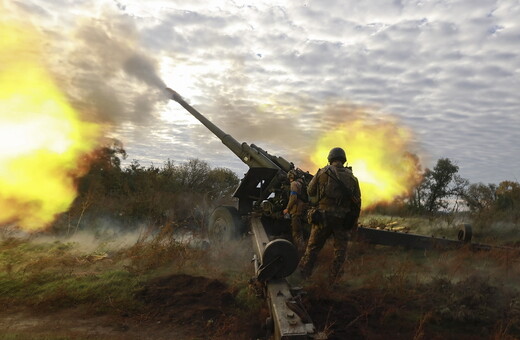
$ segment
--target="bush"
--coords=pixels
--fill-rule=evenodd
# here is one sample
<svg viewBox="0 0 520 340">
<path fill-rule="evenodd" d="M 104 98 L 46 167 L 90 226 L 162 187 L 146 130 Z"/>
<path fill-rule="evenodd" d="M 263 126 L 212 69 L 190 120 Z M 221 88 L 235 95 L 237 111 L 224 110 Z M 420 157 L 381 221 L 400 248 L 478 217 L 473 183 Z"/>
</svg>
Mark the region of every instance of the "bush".
<svg viewBox="0 0 520 340">
<path fill-rule="evenodd" d="M 93 157 L 89 172 L 78 183 L 78 196 L 68 211 L 60 216 L 53 226 L 54 231 L 70 234 L 89 225 L 94 225 L 101 217 L 126 228 L 136 227 L 141 224 L 160 226 L 172 222 L 191 221 L 194 226 L 200 227 L 201 221 L 205 221 L 209 212 L 214 206 L 233 201 L 231 196 L 239 181 L 237 175 L 225 168 L 211 168 L 206 162 L 194 159 L 176 166 L 170 159 L 161 167 L 154 166 L 144 167 L 134 160 L 128 167 L 122 169 L 117 154 L 125 151 L 115 151 L 110 148 L 102 148 Z"/>
</svg>

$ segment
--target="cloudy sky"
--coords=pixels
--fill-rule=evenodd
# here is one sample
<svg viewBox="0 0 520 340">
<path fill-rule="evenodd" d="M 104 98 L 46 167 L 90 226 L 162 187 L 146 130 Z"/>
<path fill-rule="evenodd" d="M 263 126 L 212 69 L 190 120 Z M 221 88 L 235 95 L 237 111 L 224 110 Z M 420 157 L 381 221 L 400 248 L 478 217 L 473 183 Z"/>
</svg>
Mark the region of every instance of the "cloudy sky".
<svg viewBox="0 0 520 340">
<path fill-rule="evenodd" d="M 88 119 L 106 121 L 112 125 L 111 134 L 121 139 L 130 157 L 145 165 L 162 165 L 168 158 L 179 163 L 191 158 L 206 160 L 213 166 L 228 166 L 240 175 L 248 169 L 199 123 L 174 102 L 167 100 L 160 89 L 166 85 L 176 90 L 191 104 L 240 142 L 253 143 L 299 164 L 304 164 L 319 137 L 354 113 L 383 124 L 389 120 L 409 129 L 414 136 L 409 150 L 420 156 L 424 167 L 432 167 L 439 158 L 451 158 L 460 168 L 460 174 L 471 182 L 498 183 L 504 180 L 520 181 L 520 0 L 370 0 L 245 1 L 73 0 L 3 0 L 4 18 L 19 19 L 37 28 L 45 38 L 47 61 L 68 94 Z"/>
</svg>

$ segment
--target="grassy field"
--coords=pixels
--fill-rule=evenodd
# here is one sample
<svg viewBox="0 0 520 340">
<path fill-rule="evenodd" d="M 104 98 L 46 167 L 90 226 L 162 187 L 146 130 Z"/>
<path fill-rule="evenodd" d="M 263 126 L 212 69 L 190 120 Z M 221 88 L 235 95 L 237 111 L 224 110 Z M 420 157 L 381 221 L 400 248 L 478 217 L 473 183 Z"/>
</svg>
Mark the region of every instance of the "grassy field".
<svg viewBox="0 0 520 340">
<path fill-rule="evenodd" d="M 244 332 L 228 325 L 234 314 L 247 315 L 262 307 L 261 301 L 248 292 L 247 283 L 250 277 L 249 259 L 236 255 L 236 251 L 244 251 L 250 243 L 245 240 L 237 243 L 233 249 L 209 249 L 193 247 L 193 243 L 185 239 L 178 241 L 173 238 L 173 229 L 150 235 L 143 233 L 114 237 L 110 240 L 95 238 L 87 234 L 79 234 L 66 240 L 46 235 L 19 236 L 3 235 L 0 244 L 0 303 L 4 322 L 0 322 L 0 338 L 72 339 L 81 338 L 161 338 L 162 328 L 174 328 L 171 332 L 186 332 L 186 339 L 196 339 L 198 334 L 226 338 L 220 333 L 228 334 L 227 327 L 236 332 Z M 76 319 L 83 320 L 102 316 L 101 322 L 108 324 L 119 323 L 127 326 L 99 330 L 87 325 L 77 330 L 68 331 Z M 59 329 L 54 330 L 41 326 L 47 316 L 53 314 L 61 320 L 74 316 Z M 193 298 L 204 295 L 206 291 L 213 292 L 217 299 L 223 296 L 224 303 L 213 304 L 215 296 L 205 296 L 206 300 Z M 164 304 L 172 296 L 184 301 L 184 305 L 179 306 Z M 177 323 L 178 318 L 191 320 L 188 326 Z M 170 278 L 168 284 L 158 285 L 158 280 Z M 194 278 L 187 287 L 185 277 Z M 211 288 L 212 281 L 217 282 L 216 286 Z M 171 338 L 168 332 L 163 338 Z M 223 318 L 224 313 L 230 319 Z"/>
<path fill-rule="evenodd" d="M 257 297 L 247 283 L 253 274 L 251 241 L 247 238 L 221 246 L 208 247 L 201 241 L 178 236 L 186 232 L 174 224 L 153 233 L 145 231 L 101 237 L 79 232 L 67 239 L 48 235 L 23 235 L 4 230 L 0 240 L 0 325 L 0 339 L 255 339 L 262 335 L 261 326 L 267 315 L 265 302 Z M 477 253 L 464 249 L 448 251 L 416 251 L 351 242 L 344 275 L 336 288 L 326 288 L 327 268 L 333 257 L 331 246 L 326 245 L 312 279 L 302 284 L 308 293 L 304 301 L 317 327 L 329 334 L 329 339 L 512 339 L 520 337 L 520 271 L 518 251 L 500 249 Z M 409 232 L 455 238 L 457 230 L 454 221 L 445 220 L 409 219 L 371 215 L 363 217 L 362 223 L 369 226 L 393 228 Z M 475 242 L 515 246 L 520 239 L 517 226 L 496 224 L 477 228 L 474 234 Z"/>
</svg>

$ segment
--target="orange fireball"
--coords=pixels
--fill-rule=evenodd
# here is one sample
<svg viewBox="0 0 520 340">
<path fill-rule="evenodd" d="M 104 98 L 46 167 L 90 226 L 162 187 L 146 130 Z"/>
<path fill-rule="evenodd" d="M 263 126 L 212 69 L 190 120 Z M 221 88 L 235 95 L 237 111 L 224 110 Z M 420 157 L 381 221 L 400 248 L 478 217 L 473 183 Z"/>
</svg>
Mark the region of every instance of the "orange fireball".
<svg viewBox="0 0 520 340">
<path fill-rule="evenodd" d="M 58 213 L 66 211 L 76 196 L 74 180 L 80 173 L 79 166 L 81 157 L 95 148 L 101 132 L 100 126 L 81 120 L 57 86 L 42 60 L 38 42 L 44 39 L 29 28 L 12 23 L 0 22 L 2 37 L 0 43 L 0 140 L 0 224 L 14 222 L 19 226 L 27 230 L 39 230 L 50 224 Z"/>
<path fill-rule="evenodd" d="M 417 157 L 410 151 L 413 136 L 410 130 L 398 124 L 394 119 L 387 117 L 383 120 L 372 120 L 367 116 L 356 115 L 358 116 L 338 125 L 318 140 L 315 151 L 311 156 L 311 161 L 315 167 L 323 167 L 330 149 L 334 147 L 343 147 L 347 154 L 348 162 L 359 181 L 362 194 L 362 208 L 368 208 L 377 204 L 392 202 L 395 198 L 408 195 L 420 179 L 418 175 L 419 168 Z"/>
</svg>

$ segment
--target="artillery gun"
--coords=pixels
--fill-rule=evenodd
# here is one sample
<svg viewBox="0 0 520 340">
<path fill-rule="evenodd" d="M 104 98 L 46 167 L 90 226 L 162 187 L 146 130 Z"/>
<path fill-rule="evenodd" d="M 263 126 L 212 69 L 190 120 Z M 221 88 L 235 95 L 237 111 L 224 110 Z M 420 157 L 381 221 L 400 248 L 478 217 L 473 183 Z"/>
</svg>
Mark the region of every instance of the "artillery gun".
<svg viewBox="0 0 520 340">
<path fill-rule="evenodd" d="M 209 223 L 209 231 L 217 237 L 230 239 L 244 231 L 240 218 L 255 213 L 276 220 L 283 220 L 282 212 L 288 200 L 288 186 L 287 173 L 291 170 L 295 170 L 299 176 L 308 181 L 313 178 L 311 174 L 295 167 L 294 163 L 288 161 L 282 157 L 272 155 L 254 144 L 240 143 L 230 135 L 224 132 L 190 105 L 176 92 L 168 88 L 172 99 L 176 101 L 195 117 L 217 137 L 240 159 L 250 168 L 233 194 L 238 200 L 238 207 L 222 207 L 216 209 Z"/>
<path fill-rule="evenodd" d="M 274 156 L 254 144 L 240 143 L 220 129 L 190 105 L 175 91 L 167 89 L 173 99 L 181 105 L 212 132 L 239 158 L 250 167 L 232 196 L 238 198 L 238 207 L 228 206 L 217 207 L 211 214 L 208 225 L 209 238 L 223 241 L 231 239 L 248 232 L 252 235 L 254 252 L 253 260 L 255 271 L 254 284 L 260 287 L 268 302 L 270 312 L 270 316 L 266 321 L 267 338 L 282 339 L 327 339 L 323 333 L 317 332 L 312 321 L 301 302 L 300 295 L 301 291 L 290 286 L 286 280 L 297 268 L 299 257 L 296 247 L 288 240 L 279 236 L 290 229 L 290 221 L 285 219 L 282 212 L 288 202 L 289 186 L 286 174 L 292 169 L 305 180 L 309 180 L 313 177 L 282 157 Z"/>
<path fill-rule="evenodd" d="M 253 237 L 255 282 L 259 283 L 270 307 L 270 316 L 266 324 L 274 339 L 326 339 L 325 335 L 316 331 L 314 326 L 300 299 L 299 291 L 290 286 L 286 280 L 296 269 L 299 259 L 296 247 L 288 240 L 279 236 L 290 230 L 290 221 L 285 219 L 282 212 L 288 202 L 289 186 L 286 174 L 292 169 L 307 183 L 312 179 L 312 175 L 298 168 L 294 164 L 281 157 L 272 155 L 254 144 L 240 143 L 215 125 L 190 105 L 176 92 L 168 88 L 171 98 L 181 105 L 211 131 L 240 159 L 250 167 L 232 196 L 238 198 L 238 207 L 230 206 L 222 206 L 215 208 L 209 219 L 208 230 L 211 239 L 225 241 L 250 232 Z M 472 235 L 471 225 L 462 225 L 458 235 L 458 240 L 454 240 L 361 227 L 357 228 L 357 239 L 370 243 L 420 249 L 435 249 L 458 248 L 468 246 L 474 250 L 490 250 L 490 246 L 470 243 Z"/>
</svg>

